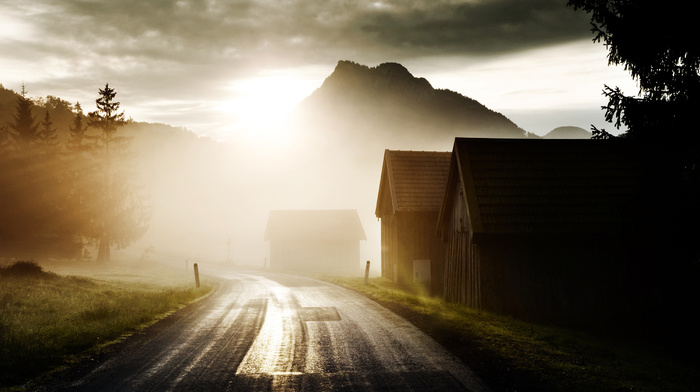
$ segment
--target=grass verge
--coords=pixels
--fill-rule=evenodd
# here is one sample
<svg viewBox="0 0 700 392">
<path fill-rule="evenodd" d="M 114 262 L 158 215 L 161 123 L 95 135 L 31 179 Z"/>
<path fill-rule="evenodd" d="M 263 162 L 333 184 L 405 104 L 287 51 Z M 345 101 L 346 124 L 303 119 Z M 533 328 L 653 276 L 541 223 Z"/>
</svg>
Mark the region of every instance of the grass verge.
<svg viewBox="0 0 700 392">
<path fill-rule="evenodd" d="M 179 274 L 160 273 L 156 275 L 150 271 L 121 268 L 119 273 L 103 271 L 99 279 L 82 276 L 64 276 L 25 264 L 0 268 L 0 390 L 7 390 L 47 371 L 69 365 L 90 351 L 102 348 L 152 323 L 179 308 L 208 294 L 213 287 L 211 283 L 205 281 L 200 289 L 194 289 L 194 284 Z"/>
<path fill-rule="evenodd" d="M 566 329 L 523 322 L 510 318 L 473 310 L 469 308 L 397 289 L 393 282 L 380 278 L 371 279 L 369 285 L 361 278 L 322 277 L 327 281 L 355 290 L 402 316 L 435 339 L 458 357 L 496 391 L 616 391 L 654 392 L 659 391 L 695 391 L 700 383 L 697 355 L 693 354 L 691 360 L 673 355 L 658 346 L 637 341 L 599 337 Z"/>
</svg>

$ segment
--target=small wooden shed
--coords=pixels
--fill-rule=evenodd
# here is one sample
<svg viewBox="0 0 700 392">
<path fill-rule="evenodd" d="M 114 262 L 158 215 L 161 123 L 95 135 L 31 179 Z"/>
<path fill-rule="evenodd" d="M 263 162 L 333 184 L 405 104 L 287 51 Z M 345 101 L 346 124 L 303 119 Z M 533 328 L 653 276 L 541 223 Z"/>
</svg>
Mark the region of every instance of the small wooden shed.
<svg viewBox="0 0 700 392">
<path fill-rule="evenodd" d="M 445 298 L 449 301 L 463 303 L 473 307 L 524 318 L 569 323 L 600 322 L 642 313 L 654 295 L 654 258 L 646 254 L 652 248 L 639 245 L 654 242 L 654 231 L 648 225 L 648 201 L 644 199 L 643 160 L 634 147 L 621 141 L 581 140 L 476 139 L 457 138 L 454 145 L 445 194 L 439 217 L 438 234 L 447 244 L 445 263 Z"/>
<path fill-rule="evenodd" d="M 269 213 L 264 239 L 269 242 L 270 255 L 269 268 L 282 271 L 319 273 L 360 276 L 362 269 L 360 257 L 360 241 L 367 239 L 358 214 L 356 210 L 276 210 Z"/>
<path fill-rule="evenodd" d="M 416 282 L 423 283 L 433 295 L 442 295 L 443 281 L 443 273 L 444 245 L 435 233 L 439 211 L 441 206 L 450 163 L 451 152 L 413 151 L 405 151 L 385 150 L 375 214 L 381 221 L 381 242 L 382 276 L 389 278 L 401 286 Z"/>
</svg>

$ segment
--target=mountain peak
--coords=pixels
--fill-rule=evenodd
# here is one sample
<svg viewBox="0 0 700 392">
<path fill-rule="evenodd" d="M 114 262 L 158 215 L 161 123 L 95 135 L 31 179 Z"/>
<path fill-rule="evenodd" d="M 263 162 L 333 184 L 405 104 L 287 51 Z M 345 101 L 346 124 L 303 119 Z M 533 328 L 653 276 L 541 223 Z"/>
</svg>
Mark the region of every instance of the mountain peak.
<svg viewBox="0 0 700 392">
<path fill-rule="evenodd" d="M 312 129 L 317 127 L 318 131 L 313 137 L 319 140 L 327 138 L 331 129 L 334 136 L 366 145 L 376 142 L 383 149 L 388 146 L 412 149 L 450 148 L 455 137 L 525 137 L 525 132 L 506 117 L 485 107 L 477 101 L 450 90 L 436 89 L 424 78 L 415 77 L 401 64 L 390 62 L 371 67 L 344 60 L 339 61 L 335 69 L 319 88 L 299 105 L 295 114 L 295 124 L 313 134 Z"/>
<path fill-rule="evenodd" d="M 591 132 L 579 127 L 573 126 L 562 126 L 554 129 L 545 135 L 544 134 L 543 138 L 548 139 L 591 139 Z"/>
<path fill-rule="evenodd" d="M 346 60 L 340 60 L 333 72 L 324 82 L 320 90 L 328 92 L 333 90 L 333 94 L 340 93 L 346 96 L 351 96 L 355 97 L 368 95 L 373 96 L 377 94 L 389 94 L 399 96 L 409 96 L 423 99 L 432 97 L 436 91 L 425 78 L 415 78 L 402 64 L 390 62 L 383 63 L 375 67 L 370 67 Z"/>
<path fill-rule="evenodd" d="M 398 63 L 389 62 L 387 63 L 383 63 L 374 68 L 377 72 L 383 75 L 387 76 L 400 77 L 408 79 L 415 79 L 413 75 L 402 65 Z"/>
</svg>

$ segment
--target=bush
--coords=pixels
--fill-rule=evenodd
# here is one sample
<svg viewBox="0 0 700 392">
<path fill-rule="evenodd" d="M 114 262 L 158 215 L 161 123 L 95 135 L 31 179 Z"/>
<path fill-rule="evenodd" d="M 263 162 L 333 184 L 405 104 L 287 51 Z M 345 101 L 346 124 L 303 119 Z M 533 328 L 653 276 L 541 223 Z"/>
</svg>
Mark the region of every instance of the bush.
<svg viewBox="0 0 700 392">
<path fill-rule="evenodd" d="M 54 274 L 44 271 L 42 267 L 32 260 L 33 261 L 18 261 L 8 266 L 0 267 L 0 276 L 28 277 L 46 277 L 51 276 Z"/>
</svg>

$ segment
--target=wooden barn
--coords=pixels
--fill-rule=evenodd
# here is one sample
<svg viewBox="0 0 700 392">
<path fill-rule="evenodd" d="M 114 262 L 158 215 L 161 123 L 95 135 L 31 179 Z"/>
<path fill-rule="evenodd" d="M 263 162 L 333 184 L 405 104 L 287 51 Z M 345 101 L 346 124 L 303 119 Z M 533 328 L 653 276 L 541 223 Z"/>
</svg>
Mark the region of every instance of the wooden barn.
<svg viewBox="0 0 700 392">
<path fill-rule="evenodd" d="M 563 323 L 596 323 L 636 316 L 650 310 L 648 306 L 661 289 L 654 275 L 660 270 L 652 245 L 659 235 L 650 218 L 654 213 L 649 184 L 644 182 L 645 167 L 639 151 L 624 141 L 578 140 L 480 139 L 457 138 L 454 145 L 445 194 L 439 217 L 438 234 L 447 244 L 445 262 L 445 300 L 522 318 Z"/>
<path fill-rule="evenodd" d="M 443 277 L 444 244 L 436 235 L 437 220 L 442 201 L 450 163 L 451 152 L 405 151 L 385 150 L 375 215 L 381 220 L 381 248 L 382 276 L 389 278 L 400 285 L 405 285 L 417 281 L 427 286 L 433 295 L 442 295 Z"/>
<path fill-rule="evenodd" d="M 277 270 L 293 272 L 303 272 L 360 276 L 362 269 L 360 257 L 360 241 L 367 238 L 356 210 L 276 210 L 269 213 L 264 239 L 269 242 L 270 257 L 269 268 Z"/>
</svg>

